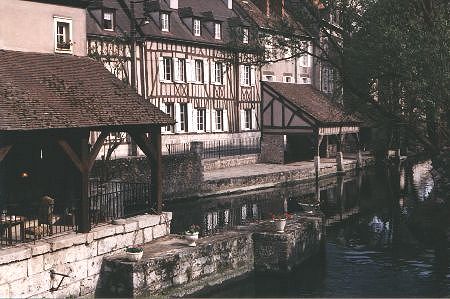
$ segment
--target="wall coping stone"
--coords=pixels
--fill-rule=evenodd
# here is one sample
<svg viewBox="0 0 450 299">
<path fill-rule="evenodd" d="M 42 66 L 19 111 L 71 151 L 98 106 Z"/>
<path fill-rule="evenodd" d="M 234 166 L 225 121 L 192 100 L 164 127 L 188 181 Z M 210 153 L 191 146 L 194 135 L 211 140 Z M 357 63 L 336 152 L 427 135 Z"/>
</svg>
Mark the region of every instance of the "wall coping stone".
<svg viewBox="0 0 450 299">
<path fill-rule="evenodd" d="M 0 250 L 0 265 L 23 260 L 31 258 L 32 254 L 31 253 L 31 249 L 27 247 L 18 246 L 16 247 L 6 248 Z"/>
</svg>

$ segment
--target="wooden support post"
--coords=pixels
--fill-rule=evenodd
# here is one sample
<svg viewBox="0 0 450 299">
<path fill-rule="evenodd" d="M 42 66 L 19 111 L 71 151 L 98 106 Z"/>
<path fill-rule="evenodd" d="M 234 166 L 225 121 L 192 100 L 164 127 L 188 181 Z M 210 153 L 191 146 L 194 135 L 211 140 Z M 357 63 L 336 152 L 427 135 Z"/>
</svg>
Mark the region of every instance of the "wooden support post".
<svg viewBox="0 0 450 299">
<path fill-rule="evenodd" d="M 318 180 L 319 175 L 320 171 L 320 146 L 322 142 L 323 138 L 323 135 L 321 135 L 317 134 L 316 139 L 316 154 L 314 158 L 315 172 L 316 176 L 316 180 Z"/>
<path fill-rule="evenodd" d="M 157 213 L 162 213 L 162 159 L 161 144 L 162 146 L 161 139 L 161 127 L 157 126 L 153 126 L 151 129 L 152 146 L 153 152 L 151 167 L 151 197 L 156 203 L 156 207 Z"/>
<path fill-rule="evenodd" d="M 85 233 L 89 232 L 91 228 L 89 208 L 89 171 L 88 167 L 89 159 L 89 152 L 88 135 L 83 135 L 81 139 L 81 159 L 83 166 L 83 171 L 81 171 L 81 198 L 79 216 L 80 214 L 79 227 L 78 226 L 79 232 Z"/>
<path fill-rule="evenodd" d="M 4 161 L 3 160 L 7 155 L 10 150 L 11 150 L 12 146 L 13 145 L 5 145 L 1 147 L 0 148 L 0 162 Z"/>
<path fill-rule="evenodd" d="M 337 172 L 343 172 L 344 170 L 343 163 L 343 159 L 342 146 L 345 134 L 338 134 L 337 137 L 337 144 L 336 163 L 336 168 Z"/>
</svg>

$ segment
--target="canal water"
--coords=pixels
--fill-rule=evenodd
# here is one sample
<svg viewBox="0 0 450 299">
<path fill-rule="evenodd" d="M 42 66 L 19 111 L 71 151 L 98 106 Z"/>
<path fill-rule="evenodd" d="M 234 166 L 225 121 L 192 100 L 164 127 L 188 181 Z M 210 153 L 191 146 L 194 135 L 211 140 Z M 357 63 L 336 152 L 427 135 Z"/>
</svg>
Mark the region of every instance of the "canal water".
<svg viewBox="0 0 450 299">
<path fill-rule="evenodd" d="M 324 179 L 317 185 L 313 182 L 299 184 L 293 183 L 287 186 L 235 195 L 194 200 L 187 203 L 173 203 L 166 207 L 174 212 L 175 221 L 172 225 L 173 232 L 181 232 L 191 224 L 201 224 L 203 235 L 213 234 L 234 226 L 269 218 L 271 214 L 286 210 L 292 212 L 311 209 L 322 209 L 326 218 L 326 244 L 320 253 L 288 275 L 255 274 L 210 292 L 196 295 L 207 297 L 450 297 L 450 250 L 447 238 L 449 214 L 442 204 L 433 200 L 433 181 L 430 173 L 431 163 L 427 161 L 420 163 L 406 163 L 401 167 L 375 168 L 343 176 Z"/>
</svg>

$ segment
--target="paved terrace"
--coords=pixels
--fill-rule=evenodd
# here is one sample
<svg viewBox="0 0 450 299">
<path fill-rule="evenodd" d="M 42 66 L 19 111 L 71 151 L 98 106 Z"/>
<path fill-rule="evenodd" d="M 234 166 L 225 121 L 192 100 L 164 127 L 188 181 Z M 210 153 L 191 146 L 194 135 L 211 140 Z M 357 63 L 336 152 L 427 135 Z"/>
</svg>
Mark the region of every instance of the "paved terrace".
<svg viewBox="0 0 450 299">
<path fill-rule="evenodd" d="M 227 193 L 252 190 L 252 189 L 269 188 L 281 183 L 285 183 L 295 181 L 310 180 L 315 178 L 314 161 L 311 160 L 307 161 L 295 162 L 287 164 L 268 164 L 264 163 L 244 165 L 240 166 L 214 170 L 204 171 L 204 180 L 202 188 L 202 196 L 211 195 L 221 193 Z M 320 177 L 335 175 L 337 172 L 335 158 L 321 158 L 320 173 Z M 351 171 L 356 169 L 356 155 L 348 154 L 344 156 L 343 166 L 345 171 Z M 363 167 L 373 163 L 374 158 L 368 154 L 363 154 Z"/>
</svg>

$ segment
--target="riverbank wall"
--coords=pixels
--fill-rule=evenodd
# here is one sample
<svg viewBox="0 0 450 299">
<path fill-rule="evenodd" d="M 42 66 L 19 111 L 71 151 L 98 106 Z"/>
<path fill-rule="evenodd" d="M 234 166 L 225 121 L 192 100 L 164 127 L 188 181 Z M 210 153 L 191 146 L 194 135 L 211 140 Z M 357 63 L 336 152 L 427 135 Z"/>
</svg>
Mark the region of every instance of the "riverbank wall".
<svg viewBox="0 0 450 299">
<path fill-rule="evenodd" d="M 102 271 L 102 284 L 99 292 L 100 296 L 126 297 L 165 295 L 172 296 L 185 296 L 209 289 L 227 282 L 241 278 L 254 271 L 288 272 L 316 253 L 323 239 L 324 232 L 322 214 L 313 215 L 304 213 L 289 220 L 284 233 L 274 232 L 273 223 L 266 221 L 241 227 L 211 236 L 199 239 L 196 247 L 188 247 L 186 241 L 179 236 L 172 235 L 148 244 L 144 248 L 144 255 L 141 261 L 135 262 L 128 261 L 124 255 L 117 255 L 106 258 Z"/>
</svg>

